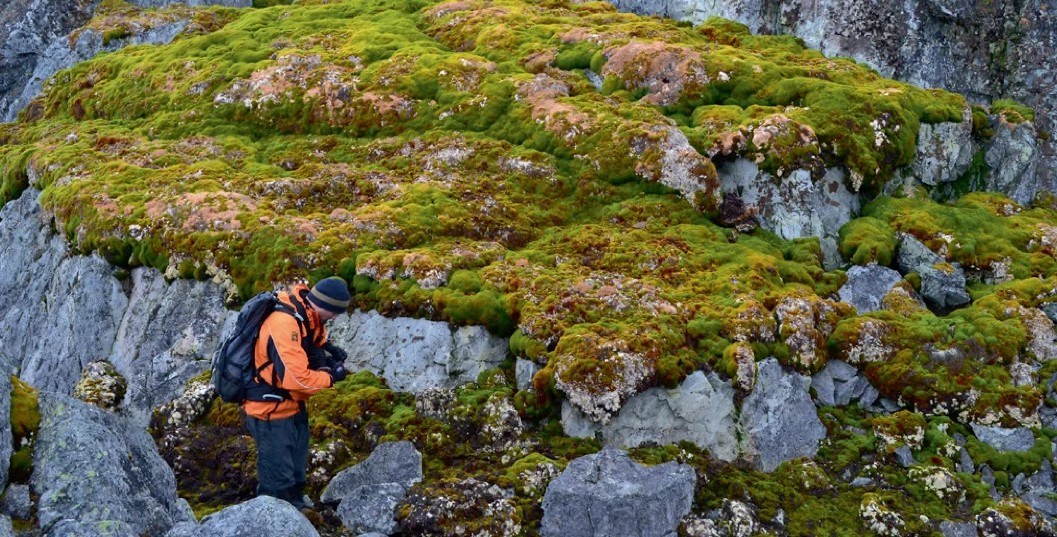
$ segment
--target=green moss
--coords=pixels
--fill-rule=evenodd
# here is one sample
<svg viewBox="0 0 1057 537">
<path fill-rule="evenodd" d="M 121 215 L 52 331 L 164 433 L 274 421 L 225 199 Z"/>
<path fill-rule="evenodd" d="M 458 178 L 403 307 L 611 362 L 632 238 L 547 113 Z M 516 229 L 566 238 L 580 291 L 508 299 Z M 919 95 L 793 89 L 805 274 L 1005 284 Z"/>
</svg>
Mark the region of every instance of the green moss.
<svg viewBox="0 0 1057 537">
<path fill-rule="evenodd" d="M 9 480 L 14 483 L 28 483 L 32 468 L 32 454 L 34 441 L 38 432 L 41 418 L 39 410 L 38 390 L 33 388 L 15 376 L 11 376 L 12 389 L 10 415 L 13 452 L 10 461 Z"/>
<path fill-rule="evenodd" d="M 999 99 L 991 102 L 991 112 L 1004 118 L 1007 122 L 1015 124 L 1029 122 L 1033 122 L 1035 118 L 1035 112 L 1030 108 L 1010 99 Z"/>
</svg>

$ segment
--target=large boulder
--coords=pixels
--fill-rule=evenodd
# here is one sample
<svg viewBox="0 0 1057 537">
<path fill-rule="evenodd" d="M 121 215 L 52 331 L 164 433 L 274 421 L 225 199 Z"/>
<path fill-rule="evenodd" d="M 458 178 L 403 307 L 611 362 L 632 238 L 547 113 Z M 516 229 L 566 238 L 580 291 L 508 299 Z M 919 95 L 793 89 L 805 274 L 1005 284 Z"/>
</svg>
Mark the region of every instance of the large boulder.
<svg viewBox="0 0 1057 537">
<path fill-rule="evenodd" d="M 163 535 L 178 522 L 193 521 L 194 516 L 186 502 L 177 496 L 175 479 L 171 470 L 159 455 L 150 435 L 124 419 L 67 396 L 48 392 L 40 392 L 41 423 L 33 454 L 34 466 L 30 486 L 39 499 L 37 515 L 40 529 L 47 535 L 79 535 L 122 536 Z"/>
<path fill-rule="evenodd" d="M 895 270 L 885 267 L 872 264 L 868 266 L 852 266 L 847 272 L 848 281 L 838 290 L 838 295 L 841 301 L 846 302 L 854 306 L 860 315 L 881 309 L 883 299 L 894 286 L 902 280 L 902 276 Z"/>
<path fill-rule="evenodd" d="M 965 108 L 961 123 L 922 124 L 919 131 L 915 158 L 910 167 L 912 175 L 923 184 L 931 186 L 957 181 L 969 168 L 976 149 L 972 137 L 973 122 L 971 109 Z"/>
<path fill-rule="evenodd" d="M 862 408 L 873 409 L 878 400 L 879 393 L 864 376 L 859 374 L 858 369 L 840 360 L 830 360 L 822 371 L 812 377 L 811 386 L 815 392 L 817 402 L 822 405 L 830 405 L 845 406 L 857 401 Z"/>
<path fill-rule="evenodd" d="M 607 448 L 600 452 L 573 460 L 561 475 L 550 483 L 544 496 L 540 534 L 545 537 L 553 537 L 573 535 L 584 537 L 657 537 L 674 536 L 680 521 L 691 509 L 696 478 L 695 472 L 687 465 L 671 462 L 648 468 L 636 463 L 621 449 Z"/>
<path fill-rule="evenodd" d="M 1036 174 L 1040 157 L 1040 152 L 1037 146 L 1037 133 L 1035 127 L 1030 123 L 1011 124 L 1000 118 L 992 118 L 992 126 L 996 134 L 989 144 L 985 154 L 985 160 L 991 171 L 985 180 L 987 190 L 1001 192 L 1018 203 L 1027 205 L 1034 199 L 1038 191 L 1038 179 Z"/>
<path fill-rule="evenodd" d="M 598 432 L 606 445 L 628 447 L 635 447 L 648 443 L 666 444 L 689 441 L 708 450 L 713 457 L 730 462 L 739 455 L 735 417 L 734 390 L 729 382 L 721 380 L 714 374 L 706 375 L 699 371 L 688 376 L 677 389 L 651 388 L 629 399 L 614 418 L 602 426 L 590 420 L 572 405 L 566 402 L 562 408 L 562 426 L 567 435 L 584 438 L 594 437 Z"/>
<path fill-rule="evenodd" d="M 173 400 L 181 394 L 188 380 L 209 368 L 212 349 L 216 348 L 228 312 L 224 305 L 226 294 L 225 288 L 211 281 L 176 280 L 169 284 L 158 270 L 139 268 L 131 273 L 132 289 L 127 310 L 121 321 L 109 360 L 129 384 L 123 408 L 135 422 L 145 427 L 149 422 L 152 409 Z"/>
<path fill-rule="evenodd" d="M 310 521 L 296 508 L 287 502 L 268 496 L 260 496 L 253 499 L 224 509 L 203 519 L 197 534 L 201 537 L 242 537 L 264 535 L 291 537 L 319 537 L 318 533 Z"/>
<path fill-rule="evenodd" d="M 11 380 L 6 372 L 0 371 L 0 491 L 5 490 L 8 478 L 8 463 L 13 453 L 13 438 L 10 418 L 12 386 Z"/>
<path fill-rule="evenodd" d="M 40 191 L 31 188 L 26 190 L 19 198 L 4 205 L 0 212 L 0 244 L 4 245 L 3 253 L 0 257 L 0 326 L 5 327 L 0 332 L 0 361 L 4 374 L 10 374 L 19 369 L 28 352 L 41 338 L 40 322 L 45 318 L 45 295 L 53 275 L 69 252 L 67 245 L 61 237 L 53 233 L 47 219 L 42 213 L 39 201 Z"/>
<path fill-rule="evenodd" d="M 398 483 L 406 490 L 423 478 L 422 456 L 409 441 L 385 442 L 375 448 L 366 460 L 340 472 L 332 479 L 321 495 L 321 501 L 328 503 L 341 501 L 361 487 L 368 487 L 386 483 Z"/>
<path fill-rule="evenodd" d="M 350 371 L 367 370 L 385 378 L 390 388 L 400 391 L 419 392 L 428 388 L 452 388 L 475 380 L 482 371 L 496 367 L 507 357 L 509 345 L 506 339 L 491 335 L 485 328 L 480 326 L 453 328 L 448 323 L 406 318 L 389 319 L 374 311 L 358 312 L 335 319 L 329 332 L 331 339 L 348 351 L 346 366 Z"/>
<path fill-rule="evenodd" d="M 921 278 L 921 295 L 930 306 L 939 311 L 944 312 L 968 304 L 971 300 L 971 296 L 967 293 L 965 274 L 961 268 L 953 265 L 946 264 L 937 266 L 919 266 L 918 271 Z"/>
<path fill-rule="evenodd" d="M 758 211 L 757 215 L 763 227 L 787 239 L 806 237 L 820 237 L 826 268 L 835 268 L 842 263 L 837 246 L 838 230 L 860 212 L 858 194 L 850 191 L 845 184 L 844 172 L 837 168 L 829 169 L 821 180 L 815 182 L 808 170 L 794 170 L 779 178 L 763 171 L 751 160 L 740 158 L 733 161 L 721 163 L 718 169 L 723 192 L 737 195 L 746 205 Z"/>
<path fill-rule="evenodd" d="M 128 300 L 122 289 L 121 284 L 113 275 L 113 266 L 96 254 L 89 256 L 76 256 L 65 259 L 58 267 L 45 293 L 45 308 L 33 327 L 35 340 L 27 350 L 27 355 L 23 361 L 20 377 L 39 389 L 67 394 L 71 394 L 86 364 L 109 356 L 120 322 L 128 305 Z"/>
<path fill-rule="evenodd" d="M 776 359 L 770 358 L 759 363 L 756 385 L 752 393 L 743 402 L 740 420 L 746 442 L 745 448 L 748 456 L 758 469 L 767 472 L 773 471 L 781 462 L 798 457 L 813 457 L 817 452 L 819 443 L 826 435 L 826 430 L 819 418 L 808 391 L 811 381 L 810 377 L 786 371 Z"/>
<path fill-rule="evenodd" d="M 422 456 L 409 441 L 385 442 L 375 448 L 366 460 L 341 472 L 332 479 L 321 495 L 321 501 L 328 503 L 338 502 L 337 513 L 345 527 L 357 533 L 374 531 L 389 534 L 399 530 L 394 517 L 395 509 L 405 497 L 411 486 L 423 479 Z"/>
<path fill-rule="evenodd" d="M 1035 437 L 1031 430 L 1026 428 L 1007 428 L 987 426 L 976 424 L 970 424 L 974 435 L 981 441 L 997 450 L 1005 452 L 1030 450 L 1034 446 Z"/>
<path fill-rule="evenodd" d="M 945 258 L 934 252 L 923 243 L 911 235 L 906 233 L 900 233 L 898 237 L 899 242 L 897 247 L 896 254 L 895 263 L 900 273 L 905 274 L 918 271 L 920 266 L 931 266 L 946 262 Z"/>
</svg>

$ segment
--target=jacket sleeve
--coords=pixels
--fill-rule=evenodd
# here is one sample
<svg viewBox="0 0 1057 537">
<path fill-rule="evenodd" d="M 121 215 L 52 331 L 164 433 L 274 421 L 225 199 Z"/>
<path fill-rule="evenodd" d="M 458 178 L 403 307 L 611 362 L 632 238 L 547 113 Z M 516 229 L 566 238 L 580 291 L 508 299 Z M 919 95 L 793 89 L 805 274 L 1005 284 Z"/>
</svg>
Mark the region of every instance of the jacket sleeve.
<svg viewBox="0 0 1057 537">
<path fill-rule="evenodd" d="M 315 393 L 332 385 L 332 378 L 327 372 L 310 370 L 308 366 L 308 358 L 301 344 L 301 333 L 297 322 L 292 316 L 279 314 L 270 316 L 262 326 L 262 337 L 268 337 L 268 354 L 272 361 L 279 388 L 289 391 L 295 399 L 302 400 Z"/>
</svg>

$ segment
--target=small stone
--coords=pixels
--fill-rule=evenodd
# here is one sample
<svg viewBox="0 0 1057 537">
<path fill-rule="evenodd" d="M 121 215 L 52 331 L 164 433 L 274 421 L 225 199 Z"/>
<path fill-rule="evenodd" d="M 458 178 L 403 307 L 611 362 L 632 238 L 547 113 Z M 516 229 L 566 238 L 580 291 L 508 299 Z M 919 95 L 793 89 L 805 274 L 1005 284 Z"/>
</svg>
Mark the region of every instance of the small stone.
<svg viewBox="0 0 1057 537">
<path fill-rule="evenodd" d="M 905 468 L 909 467 L 915 463 L 911 450 L 907 445 L 902 445 L 894 451 L 895 458 L 899 464 Z"/>
<path fill-rule="evenodd" d="M 875 479 L 861 476 L 853 480 L 850 484 L 853 487 L 865 487 L 873 485 Z"/>
<path fill-rule="evenodd" d="M 32 503 L 30 495 L 30 490 L 28 485 L 13 483 L 9 485 L 0 502 L 0 512 L 15 519 L 22 520 L 29 520 L 32 515 Z"/>
<path fill-rule="evenodd" d="M 974 463 L 969 453 L 965 448 L 961 448 L 959 452 L 959 461 L 956 466 L 956 470 L 961 473 L 974 473 L 975 469 Z"/>
</svg>

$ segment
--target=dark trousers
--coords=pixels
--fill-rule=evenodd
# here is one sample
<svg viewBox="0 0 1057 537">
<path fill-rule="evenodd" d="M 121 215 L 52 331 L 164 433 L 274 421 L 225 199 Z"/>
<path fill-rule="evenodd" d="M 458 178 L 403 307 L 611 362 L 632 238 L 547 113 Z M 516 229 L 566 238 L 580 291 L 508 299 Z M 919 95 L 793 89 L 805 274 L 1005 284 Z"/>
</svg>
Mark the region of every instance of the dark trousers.
<svg viewBox="0 0 1057 537">
<path fill-rule="evenodd" d="M 255 442 L 257 449 L 258 496 L 267 495 L 282 499 L 300 507 L 306 480 L 306 471 L 309 443 L 309 430 L 307 412 L 302 408 L 299 413 L 289 418 L 267 421 L 245 415 L 245 422 Z"/>
</svg>

